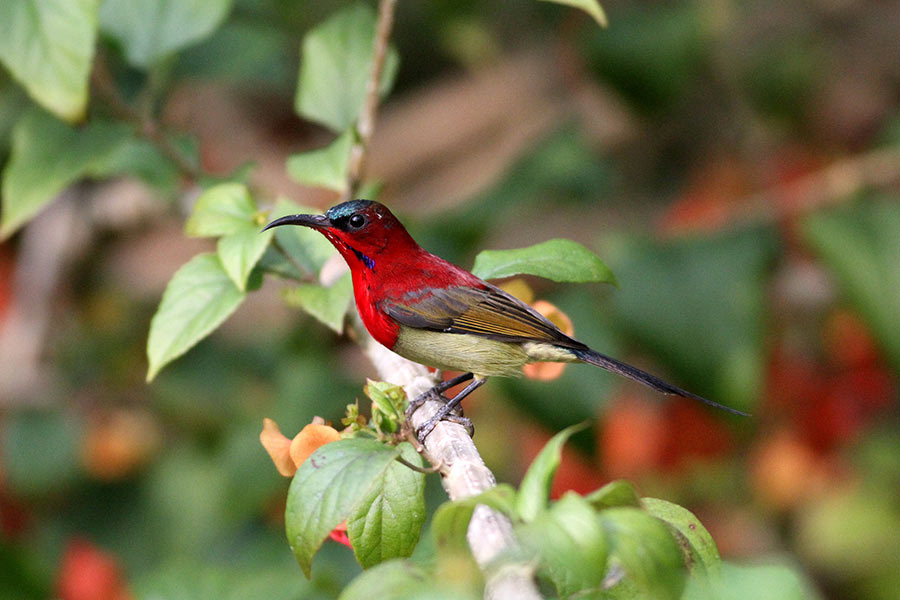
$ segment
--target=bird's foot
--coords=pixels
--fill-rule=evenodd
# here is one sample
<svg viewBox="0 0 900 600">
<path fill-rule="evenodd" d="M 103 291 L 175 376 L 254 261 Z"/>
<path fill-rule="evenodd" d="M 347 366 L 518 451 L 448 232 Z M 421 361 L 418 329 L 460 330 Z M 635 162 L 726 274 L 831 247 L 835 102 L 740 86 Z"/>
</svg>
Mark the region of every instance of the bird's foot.
<svg viewBox="0 0 900 600">
<path fill-rule="evenodd" d="M 454 412 L 454 407 L 446 404 L 441 408 L 435 414 L 423 423 L 416 431 L 416 436 L 419 442 L 423 444 L 428 435 L 432 432 L 437 423 L 443 420 L 458 424 L 465 427 L 470 437 L 474 435 L 474 426 L 471 420 L 463 415 L 461 410 Z"/>
</svg>

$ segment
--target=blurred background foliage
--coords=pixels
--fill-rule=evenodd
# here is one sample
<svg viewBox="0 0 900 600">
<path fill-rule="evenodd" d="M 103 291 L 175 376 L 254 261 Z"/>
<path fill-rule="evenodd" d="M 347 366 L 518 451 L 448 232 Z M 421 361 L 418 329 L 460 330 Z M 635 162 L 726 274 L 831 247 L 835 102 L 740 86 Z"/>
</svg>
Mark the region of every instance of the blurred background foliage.
<svg viewBox="0 0 900 600">
<path fill-rule="evenodd" d="M 587 418 L 592 424 L 567 451 L 553 490 L 587 492 L 615 477 L 628 477 L 644 495 L 666 498 L 695 510 L 729 560 L 796 564 L 822 598 L 894 599 L 900 586 L 900 434 L 898 412 L 900 361 L 900 56 L 895 35 L 899 2 L 619 1 L 605 3 L 611 27 L 601 30 L 582 13 L 539 2 L 400 2 L 394 37 L 400 60 L 394 92 L 380 114 L 369 166 L 382 195 L 425 247 L 468 268 L 479 249 L 522 246 L 553 237 L 570 237 L 596 250 L 614 271 L 621 287 L 527 282 L 572 318 L 577 336 L 599 350 L 638 363 L 696 392 L 754 414 L 743 420 L 654 394 L 594 369 L 570 366 L 558 381 L 493 380 L 467 402 L 478 446 L 500 480 L 514 483 L 553 431 Z M 150 318 L 173 271 L 210 242 L 185 238 L 181 226 L 201 183 L 244 173 L 273 200 L 281 194 L 303 205 L 327 208 L 337 195 L 295 184 L 284 174 L 287 155 L 326 144 L 326 131 L 297 117 L 293 110 L 302 34 L 348 2 L 217 1 L 221 15 L 198 33 L 185 21 L 181 50 L 158 58 L 122 52 L 129 20 L 104 6 L 90 93 L 89 121 L 124 113 L 118 99 L 138 108 L 151 127 L 133 145 L 108 147 L 99 133 L 90 142 L 110 153 L 86 166 L 76 164 L 85 142 L 41 148 L 41 131 L 63 125 L 36 109 L 8 71 L 0 71 L 0 155 L 8 194 L 13 140 L 30 132 L 30 148 L 61 163 L 28 175 L 59 197 L 27 226 L 0 244 L 0 595 L 4 598 L 334 598 L 359 569 L 347 547 L 327 543 L 308 582 L 302 578 L 283 536 L 283 504 L 287 486 L 257 441 L 264 415 L 293 433 L 317 415 L 336 421 L 372 372 L 353 343 L 284 306 L 270 281 L 220 329 L 146 385 L 144 348 Z M 438 505 L 443 493 L 431 477 L 429 507 Z M 424 538 L 415 556 L 428 558 L 429 542 Z M 158 130 L 170 132 L 165 154 Z"/>
</svg>

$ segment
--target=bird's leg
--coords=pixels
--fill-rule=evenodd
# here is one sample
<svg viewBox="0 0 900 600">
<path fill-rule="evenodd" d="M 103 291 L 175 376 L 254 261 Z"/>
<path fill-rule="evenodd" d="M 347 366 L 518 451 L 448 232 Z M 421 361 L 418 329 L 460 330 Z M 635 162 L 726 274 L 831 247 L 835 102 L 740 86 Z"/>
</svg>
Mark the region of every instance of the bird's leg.
<svg viewBox="0 0 900 600">
<path fill-rule="evenodd" d="M 451 415 L 452 411 L 458 407 L 463 399 L 485 382 L 487 378 L 481 377 L 475 377 L 473 381 L 470 383 L 454 397 L 446 402 L 435 414 L 419 427 L 416 433 L 420 443 L 424 443 L 425 439 L 439 421 L 450 416 L 450 420 L 464 425 L 468 422 L 467 428 L 471 428 L 471 422 L 464 417 Z M 466 375 L 473 376 L 470 373 Z"/>
<path fill-rule="evenodd" d="M 449 380 L 441 382 L 418 396 L 410 402 L 405 412 L 405 415 L 408 421 L 414 412 L 425 403 L 425 401 L 431 398 L 446 403 L 448 400 L 442 396 L 443 392 L 461 383 L 469 380 L 473 378 L 473 373 L 464 373 Z"/>
</svg>

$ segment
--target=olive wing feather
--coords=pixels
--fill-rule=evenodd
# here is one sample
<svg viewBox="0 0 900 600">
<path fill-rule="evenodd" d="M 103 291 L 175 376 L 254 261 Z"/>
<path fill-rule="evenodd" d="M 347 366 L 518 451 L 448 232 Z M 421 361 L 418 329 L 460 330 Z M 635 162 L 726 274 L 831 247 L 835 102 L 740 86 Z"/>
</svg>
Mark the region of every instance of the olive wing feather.
<svg viewBox="0 0 900 600">
<path fill-rule="evenodd" d="M 567 336 L 545 317 L 523 302 L 494 286 L 487 284 L 485 288 L 458 286 L 443 288 L 432 288 L 415 300 L 402 303 L 390 300 L 381 301 L 381 309 L 400 324 L 414 328 L 483 336 L 500 341 L 515 342 L 545 342 L 572 348 L 586 348 L 583 344 Z"/>
</svg>

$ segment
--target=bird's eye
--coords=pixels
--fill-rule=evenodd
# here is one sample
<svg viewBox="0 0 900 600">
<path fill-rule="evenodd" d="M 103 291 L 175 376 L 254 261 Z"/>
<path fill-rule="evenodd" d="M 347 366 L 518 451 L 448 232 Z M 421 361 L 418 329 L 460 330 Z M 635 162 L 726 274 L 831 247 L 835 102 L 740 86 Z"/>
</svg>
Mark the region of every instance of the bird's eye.
<svg viewBox="0 0 900 600">
<path fill-rule="evenodd" d="M 362 228 L 366 223 L 366 218 L 361 215 L 357 214 L 350 217 L 348 223 L 351 228 L 358 229 Z"/>
</svg>

